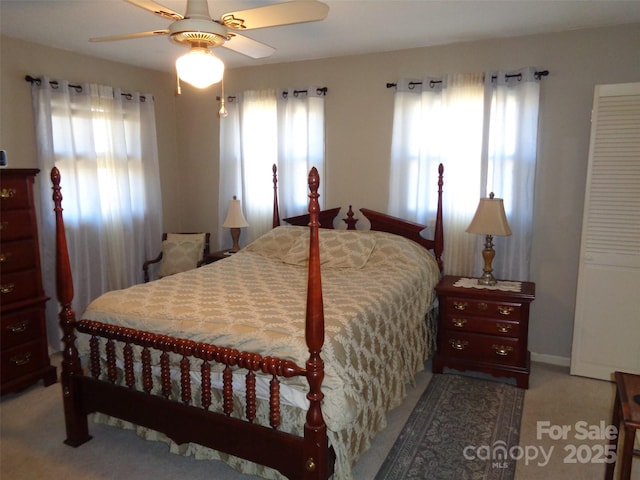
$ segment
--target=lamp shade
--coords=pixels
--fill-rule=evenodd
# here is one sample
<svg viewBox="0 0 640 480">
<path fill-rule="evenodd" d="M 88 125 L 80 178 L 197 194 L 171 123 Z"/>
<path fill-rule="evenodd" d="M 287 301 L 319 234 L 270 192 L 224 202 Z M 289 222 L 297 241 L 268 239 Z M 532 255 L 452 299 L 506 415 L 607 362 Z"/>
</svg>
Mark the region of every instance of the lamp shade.
<svg viewBox="0 0 640 480">
<path fill-rule="evenodd" d="M 180 79 L 198 88 L 206 88 L 221 80 L 224 72 L 224 63 L 205 47 L 192 47 L 188 52 L 177 59 L 176 64 L 177 73 Z"/>
<path fill-rule="evenodd" d="M 503 203 L 503 199 L 499 198 L 495 198 L 492 192 L 489 198 L 481 198 L 475 214 L 466 232 L 474 234 L 495 235 L 508 236 L 512 234 L 511 230 L 508 224 Z"/>
<path fill-rule="evenodd" d="M 226 218 L 223 224 L 223 227 L 228 228 L 241 228 L 249 226 L 243 214 L 240 201 L 234 196 L 230 202 Z"/>
</svg>

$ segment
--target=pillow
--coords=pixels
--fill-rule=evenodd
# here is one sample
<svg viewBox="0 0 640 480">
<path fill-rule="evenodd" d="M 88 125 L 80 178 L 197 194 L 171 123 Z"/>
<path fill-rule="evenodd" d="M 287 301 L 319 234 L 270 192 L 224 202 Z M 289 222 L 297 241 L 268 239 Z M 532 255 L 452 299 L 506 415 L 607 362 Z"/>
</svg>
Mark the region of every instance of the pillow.
<svg viewBox="0 0 640 480">
<path fill-rule="evenodd" d="M 376 242 L 375 237 L 367 232 L 319 229 L 320 261 L 322 266 L 336 268 L 362 268 L 367 262 L 372 252 Z M 308 262 L 309 246 L 309 234 L 299 237 L 283 259 L 284 263 L 295 265 L 306 266 Z"/>
<path fill-rule="evenodd" d="M 204 250 L 204 244 L 206 236 L 206 233 L 167 233 L 167 237 L 166 240 L 178 242 L 190 241 L 200 241 Z"/>
<path fill-rule="evenodd" d="M 205 233 L 201 234 L 168 234 L 167 239 L 162 242 L 162 258 L 160 266 L 158 270 L 158 277 L 162 277 L 196 268 L 202 259 L 205 239 Z"/>
<path fill-rule="evenodd" d="M 278 226 L 258 238 L 241 250 L 241 252 L 252 252 L 262 256 L 282 260 L 295 242 L 299 237 L 309 230 L 308 227 L 294 226 Z"/>
</svg>

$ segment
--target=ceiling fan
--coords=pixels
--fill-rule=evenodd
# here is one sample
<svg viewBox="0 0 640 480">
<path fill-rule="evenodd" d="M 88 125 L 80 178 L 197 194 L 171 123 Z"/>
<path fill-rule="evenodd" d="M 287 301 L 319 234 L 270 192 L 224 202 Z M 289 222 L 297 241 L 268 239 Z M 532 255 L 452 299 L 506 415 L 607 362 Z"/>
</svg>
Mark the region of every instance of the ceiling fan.
<svg viewBox="0 0 640 480">
<path fill-rule="evenodd" d="M 245 30 L 271 27 L 299 23 L 313 22 L 323 20 L 328 15 L 329 6 L 317 0 L 295 0 L 267 5 L 250 9 L 226 13 L 217 21 L 210 16 L 207 0 L 187 0 L 186 13 L 183 15 L 159 4 L 152 0 L 124 0 L 127 2 L 167 19 L 174 20 L 167 29 L 92 38 L 90 42 L 102 42 L 168 35 L 172 41 L 191 47 L 189 54 L 200 55 L 200 64 L 205 57 L 219 62 L 218 68 L 223 70 L 224 66 L 221 61 L 211 54 L 208 48 L 221 46 L 252 58 L 265 58 L 276 52 L 274 48 L 238 33 Z M 178 70 L 181 79 L 191 82 L 180 74 L 180 66 Z M 221 70 L 218 80 L 223 76 Z M 213 81 L 205 87 L 217 82 Z"/>
</svg>

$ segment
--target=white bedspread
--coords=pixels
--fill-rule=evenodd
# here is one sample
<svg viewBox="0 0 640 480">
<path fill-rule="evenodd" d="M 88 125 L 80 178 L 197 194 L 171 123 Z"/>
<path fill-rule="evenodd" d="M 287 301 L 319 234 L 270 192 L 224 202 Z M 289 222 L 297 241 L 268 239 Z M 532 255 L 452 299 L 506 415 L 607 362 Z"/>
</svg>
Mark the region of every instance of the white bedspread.
<svg viewBox="0 0 640 480">
<path fill-rule="evenodd" d="M 322 352 L 325 368 L 323 413 L 337 457 L 335 479 L 350 479 L 350 466 L 368 446 L 373 435 L 385 425 L 384 413 L 402 401 L 406 385 L 422 367 L 429 353 L 425 317 L 434 299 L 434 288 L 439 278 L 438 266 L 432 256 L 419 245 L 398 236 L 377 232 L 322 231 L 320 245 L 325 323 L 325 342 Z M 309 229 L 305 227 L 279 227 L 238 253 L 216 263 L 149 283 L 105 294 L 91 303 L 82 318 L 139 329 L 292 360 L 303 367 L 308 356 L 304 335 L 307 272 L 304 257 L 300 257 Z M 271 477 L 278 476 L 262 469 L 191 445 L 187 450 L 200 457 L 221 457 L 246 472 Z M 283 430 L 301 432 L 305 412 L 285 418 Z M 291 387 L 307 391 L 306 378 L 286 382 Z M 86 353 L 87 342 L 85 337 L 79 342 L 81 353 Z"/>
</svg>

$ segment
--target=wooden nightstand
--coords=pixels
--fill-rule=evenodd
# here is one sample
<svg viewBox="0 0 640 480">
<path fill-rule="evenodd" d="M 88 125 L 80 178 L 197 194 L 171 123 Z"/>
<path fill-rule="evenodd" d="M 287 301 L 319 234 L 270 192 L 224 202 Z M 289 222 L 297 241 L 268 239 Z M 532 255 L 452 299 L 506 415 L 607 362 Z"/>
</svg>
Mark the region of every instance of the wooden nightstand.
<svg viewBox="0 0 640 480">
<path fill-rule="evenodd" d="M 205 258 L 204 261 L 205 264 L 209 264 L 215 262 L 219 260 L 230 257 L 232 254 L 229 253 L 229 249 L 224 249 L 226 250 L 222 250 L 214 252 L 209 253 Z"/>
<path fill-rule="evenodd" d="M 530 356 L 528 349 L 528 333 L 529 307 L 535 296 L 535 283 L 522 282 L 519 291 L 510 291 L 491 288 L 483 288 L 456 286 L 461 277 L 445 276 L 436 288 L 439 300 L 438 348 L 432 364 L 432 372 L 441 374 L 444 367 L 460 370 L 471 370 L 484 372 L 499 377 L 514 377 L 519 388 L 529 388 Z"/>
</svg>

